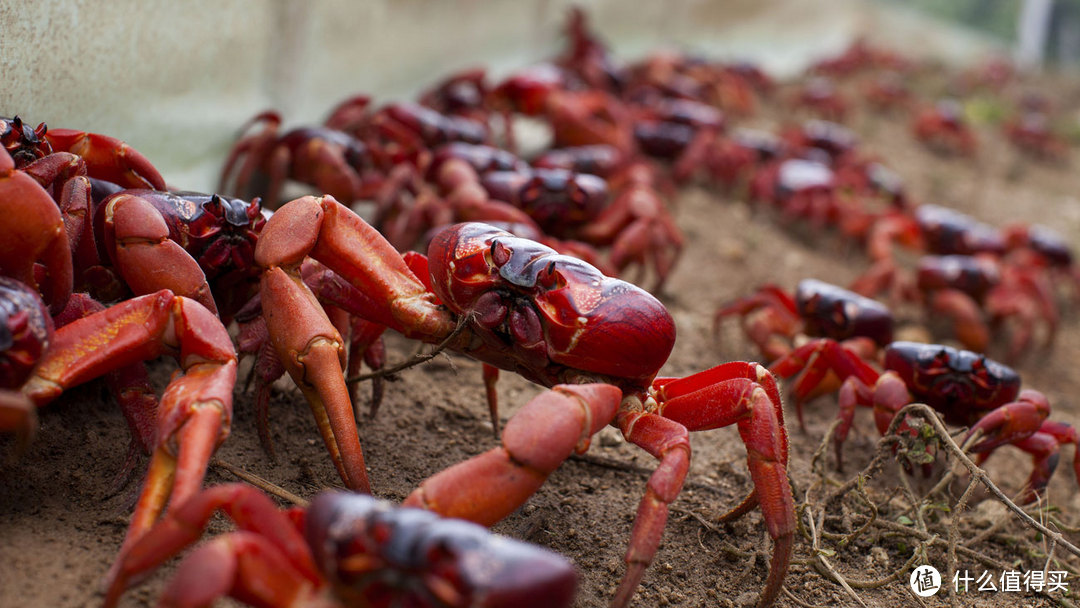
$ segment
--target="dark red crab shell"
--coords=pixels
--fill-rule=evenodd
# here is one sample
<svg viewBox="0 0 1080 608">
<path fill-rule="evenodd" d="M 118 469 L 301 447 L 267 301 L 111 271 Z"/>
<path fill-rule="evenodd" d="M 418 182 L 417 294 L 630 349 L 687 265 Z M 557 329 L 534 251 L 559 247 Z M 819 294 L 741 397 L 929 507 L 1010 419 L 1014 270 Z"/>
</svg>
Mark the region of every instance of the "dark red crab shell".
<svg viewBox="0 0 1080 608">
<path fill-rule="evenodd" d="M 897 372 L 915 399 L 923 401 L 946 415 L 946 421 L 952 424 L 971 424 L 987 411 L 1016 399 L 1020 391 L 1021 379 L 1015 370 L 981 354 L 940 345 L 905 342 L 894 342 L 885 349 L 885 368 Z"/>
<path fill-rule="evenodd" d="M 609 205 L 609 194 L 606 182 L 598 176 L 559 169 L 534 168 L 523 171 L 492 171 L 482 176 L 480 182 L 490 197 L 512 204 L 529 214 L 546 233 L 556 235 L 563 233 L 569 227 L 575 227 L 594 219 Z"/>
<path fill-rule="evenodd" d="M 797 285 L 795 296 L 796 305 L 805 325 L 807 334 L 841 340 L 859 336 L 869 337 L 881 346 L 892 341 L 894 319 L 888 307 L 877 301 L 828 283 L 814 279 L 805 279 Z"/>
<path fill-rule="evenodd" d="M 920 290 L 927 291 L 939 289 L 957 289 L 981 301 L 989 291 L 1000 283 L 1001 279 L 999 265 L 993 258 L 962 255 L 949 255 L 939 256 L 927 255 L 919 258 L 917 270 L 917 284 Z"/>
<path fill-rule="evenodd" d="M 575 258 L 558 254 L 550 248 L 479 222 L 453 225 L 435 236 L 428 250 L 432 288 L 445 304 L 457 313 L 481 317 L 510 316 L 499 308 L 527 307 L 534 311 L 541 325 L 547 358 L 554 365 L 644 385 L 648 384 L 667 360 L 675 340 L 674 321 L 664 306 L 649 293 L 627 282 L 608 277 L 592 266 Z M 555 372 L 548 370 L 536 373 L 547 384 L 558 378 L 544 376 Z"/>
<path fill-rule="evenodd" d="M 316 496 L 304 519 L 305 536 L 320 570 L 333 586 L 337 596 L 348 605 L 463 606 L 490 608 L 568 606 L 573 601 L 578 576 L 569 561 L 554 552 L 495 534 L 476 524 L 462 520 L 444 519 L 432 512 L 410 508 L 400 508 L 367 495 L 329 492 Z"/>
</svg>

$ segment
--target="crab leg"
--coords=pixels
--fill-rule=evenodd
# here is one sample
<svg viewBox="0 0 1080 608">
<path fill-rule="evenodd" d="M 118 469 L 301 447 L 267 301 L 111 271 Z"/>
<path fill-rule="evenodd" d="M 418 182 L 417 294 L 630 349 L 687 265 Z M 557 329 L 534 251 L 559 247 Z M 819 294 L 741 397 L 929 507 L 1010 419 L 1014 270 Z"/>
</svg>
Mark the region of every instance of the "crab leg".
<svg viewBox="0 0 1080 608">
<path fill-rule="evenodd" d="M 252 486 L 236 483 L 217 486 L 205 490 L 171 510 L 169 514 L 120 555 L 107 580 L 105 607 L 114 606 L 125 589 L 142 574 L 151 571 L 199 539 L 213 514 L 221 510 L 246 534 L 222 536 L 211 545 L 213 549 L 201 548 L 187 559 L 170 588 L 170 593 L 179 590 L 182 581 L 190 583 L 196 572 L 197 555 L 207 558 L 197 570 L 202 577 L 197 584 L 185 585 L 190 589 L 202 589 L 216 597 L 228 594 L 228 574 L 233 574 L 238 563 L 249 561 L 274 567 L 270 570 L 242 568 L 246 571 L 263 573 L 257 578 L 263 586 L 286 588 L 293 582 L 317 584 L 319 577 L 302 534 L 285 513 L 278 510 L 270 499 Z M 267 564 L 261 563 L 270 552 L 277 553 L 277 559 L 267 559 Z M 289 584 L 275 583 L 277 576 L 284 576 Z M 248 542 L 253 535 L 259 538 L 259 542 Z M 229 546 L 236 551 L 222 551 Z"/>
<path fill-rule="evenodd" d="M 1026 439 L 1018 441 L 1014 445 L 1033 457 L 1033 470 L 1026 485 L 1026 491 L 1020 499 L 1020 504 L 1027 504 L 1036 500 L 1038 496 L 1044 492 L 1051 476 L 1056 468 L 1060 457 L 1060 445 L 1067 444 L 1078 445 L 1077 430 L 1070 424 L 1048 420 L 1042 423 L 1038 431 Z M 1080 481 L 1080 460 L 1074 455 L 1074 473 Z M 979 454 L 979 465 L 989 456 L 989 451 Z"/>
<path fill-rule="evenodd" d="M 929 309 L 936 314 L 940 314 L 951 320 L 956 337 L 967 349 L 977 352 L 985 352 L 990 340 L 990 331 L 983 319 L 983 314 L 977 303 L 968 295 L 961 291 L 954 289 L 942 289 L 934 292 L 930 297 L 928 304 Z"/>
<path fill-rule="evenodd" d="M 791 296 L 774 284 L 768 284 L 761 287 L 756 293 L 729 303 L 721 308 L 715 313 L 714 320 L 715 333 L 719 334 L 719 326 L 725 317 L 739 315 L 743 317 L 742 325 L 749 338 L 770 361 L 774 361 L 789 353 L 791 349 L 785 337 L 795 335 L 802 326 L 795 302 Z"/>
<path fill-rule="evenodd" d="M 366 362 L 373 371 L 381 369 L 385 363 L 385 348 L 381 337 L 387 327 L 350 314 L 348 310 L 354 302 L 365 300 L 367 296 L 363 292 L 334 273 L 314 262 L 309 262 L 302 267 L 301 272 L 305 282 L 324 306 L 331 305 L 330 309 L 324 309 L 339 332 L 347 336 L 348 350 L 348 378 L 359 375 L 362 364 Z M 372 397 L 369 416 L 374 417 L 380 406 L 384 388 L 382 378 L 377 377 L 372 380 Z M 350 398 L 356 403 L 358 384 L 353 383 L 350 389 Z"/>
<path fill-rule="evenodd" d="M 345 351 L 344 341 L 315 298 L 297 274 L 292 276 L 277 268 L 267 271 L 262 283 L 262 296 L 264 315 L 272 343 L 283 365 L 305 396 L 335 467 L 348 488 L 370 493 L 370 489 L 352 407 L 343 374 Z"/>
<path fill-rule="evenodd" d="M 1054 435 L 1040 431 L 1033 434 L 1029 437 L 1013 444 L 1018 448 L 1032 456 L 1033 464 L 1033 469 L 1025 485 L 1023 494 L 1018 499 L 1017 503 L 1022 505 L 1034 502 L 1045 489 L 1059 462 L 1060 456 L 1060 443 Z M 990 452 L 984 452 L 977 455 L 976 464 L 980 466 L 990 457 Z"/>
<path fill-rule="evenodd" d="M 118 184 L 125 188 L 150 188 L 156 190 L 166 190 L 165 181 L 148 159 L 124 142 L 113 137 L 70 129 L 49 129 L 44 136 L 55 151 L 64 151 L 73 153 L 83 158 L 86 162 L 88 174 L 93 177 Z"/>
<path fill-rule="evenodd" d="M 559 465 L 574 452 L 580 453 L 587 449 L 590 437 L 614 419 L 621 395 L 619 388 L 604 384 L 584 384 L 580 385 L 558 385 L 532 399 L 512 417 L 503 430 L 501 446 L 453 466 L 425 480 L 404 501 L 403 505 L 422 507 L 447 517 L 455 517 L 490 526 L 506 517 L 527 500 Z"/>
<path fill-rule="evenodd" d="M 128 458 L 123 467 L 118 479 L 125 480 L 132 469 L 138 454 L 150 454 L 155 442 L 158 408 L 158 400 L 150 381 L 145 365 L 141 361 L 109 372 L 103 377 L 110 392 L 122 410 L 132 435 Z M 108 310 L 105 306 L 85 293 L 75 293 L 69 300 L 64 310 L 52 319 L 56 327 L 61 328 L 75 321 Z"/>
<path fill-rule="evenodd" d="M 660 465 L 650 476 L 636 515 L 626 556 L 627 569 L 611 603 L 612 608 L 626 606 L 635 592 L 658 548 L 668 518 L 668 507 L 678 496 L 688 471 L 690 455 L 689 433 L 685 426 L 652 413 L 623 409 L 619 413 L 617 423 L 627 440 L 643 448 L 660 461 Z"/>
<path fill-rule="evenodd" d="M 719 428 L 736 424 L 748 452 L 749 469 L 754 483 L 754 493 L 732 512 L 742 512 L 752 500 L 760 503 L 768 531 L 774 543 L 774 552 L 765 589 L 759 601 L 759 606 L 770 606 L 779 593 L 792 554 L 795 525 L 794 502 L 787 475 L 788 441 L 784 425 L 782 405 L 775 380 L 765 368 L 753 362 L 730 362 L 681 379 L 663 379 L 655 385 L 656 414 L 681 424 L 691 431 Z M 661 467 L 654 475 L 659 475 L 666 462 L 662 462 Z"/>
<path fill-rule="evenodd" d="M 374 229 L 332 197 L 317 198 L 308 196 L 291 202 L 280 208 L 266 225 L 256 249 L 256 261 L 264 270 L 261 289 L 262 307 L 271 339 L 288 373 L 305 394 L 338 472 L 349 488 L 370 491 L 351 404 L 343 373 L 345 346 L 340 335 L 301 276 L 301 264 L 309 254 L 358 289 L 347 311 L 409 335 L 443 337 L 450 334 L 455 326 L 450 314 L 437 308 L 432 295 L 410 271 L 400 255 Z"/>
<path fill-rule="evenodd" d="M 238 531 L 219 536 L 198 547 L 185 557 L 178 567 L 175 575 L 162 592 L 159 605 L 179 608 L 211 606 L 222 597 L 237 597 L 258 606 L 283 606 L 306 605 L 304 601 L 312 590 L 312 581 L 302 575 L 278 548 L 264 537 L 251 532 Z"/>
<path fill-rule="evenodd" d="M 219 191 L 247 197 L 251 193 L 239 191 L 241 187 L 250 184 L 253 176 L 263 162 L 277 137 L 277 132 L 282 120 L 278 112 L 266 111 L 252 118 L 241 129 L 242 134 L 251 131 L 257 123 L 266 123 L 266 127 L 259 133 L 243 138 L 231 151 L 224 165 L 218 186 Z M 276 202 L 276 191 L 272 191 L 273 197 L 266 195 L 265 200 L 272 204 Z M 233 171 L 237 164 L 243 159 L 242 164 L 233 178 Z"/>
<path fill-rule="evenodd" d="M 801 372 L 793 388 L 797 417 L 800 423 L 800 427 L 805 429 L 802 407 L 805 402 L 829 391 L 836 386 L 825 383 L 831 372 L 838 379 L 842 381 L 854 376 L 868 386 L 872 386 L 880 375 L 848 347 L 831 339 L 824 338 L 812 340 L 794 350 L 771 365 L 769 371 L 781 377 L 786 378 Z"/>
<path fill-rule="evenodd" d="M 970 428 L 968 437 L 978 432 L 983 436 L 970 449 L 974 452 L 988 452 L 1002 445 L 1017 442 L 1039 431 L 1051 411 L 1047 397 L 1040 392 L 1029 389 L 1021 392 L 1017 400 L 1000 406 L 984 416 Z"/>
<path fill-rule="evenodd" d="M 227 435 L 231 419 L 232 391 L 236 375 L 236 356 L 228 334 L 217 317 L 195 302 L 164 290 L 158 293 L 131 299 L 106 310 L 73 322 L 56 331 L 53 345 L 29 381 L 24 385 L 23 392 L 40 406 L 56 398 L 65 390 L 120 368 L 167 353 L 173 353 L 185 372 L 169 384 L 160 402 L 156 443 L 150 471 L 128 532 L 126 544 L 138 538 L 157 518 L 170 498 L 176 503 L 184 501 L 201 486 L 211 453 Z"/>
</svg>

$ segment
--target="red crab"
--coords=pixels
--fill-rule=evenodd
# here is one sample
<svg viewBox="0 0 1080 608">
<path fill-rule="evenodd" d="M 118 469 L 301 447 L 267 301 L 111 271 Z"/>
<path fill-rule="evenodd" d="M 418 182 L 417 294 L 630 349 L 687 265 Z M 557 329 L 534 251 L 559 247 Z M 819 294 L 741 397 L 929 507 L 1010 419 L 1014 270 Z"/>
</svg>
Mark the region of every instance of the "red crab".
<svg viewBox="0 0 1080 608">
<path fill-rule="evenodd" d="M 591 246 L 611 247 L 611 265 L 617 273 L 632 265 L 655 271 L 654 290 L 659 290 L 673 267 L 684 241 L 656 187 L 661 178 L 646 163 L 622 162 L 623 157 L 606 145 L 589 146 L 585 154 L 565 153 L 559 162 L 595 161 L 597 149 L 611 151 L 621 164 L 616 167 L 604 152 L 600 161 L 613 172 L 606 181 L 595 175 L 558 168 L 530 168 L 508 152 L 494 148 L 457 143 L 437 150 L 427 174 L 437 187 L 432 187 L 411 167 L 396 167 L 380 197 L 376 223 L 398 249 L 411 248 L 425 230 L 455 221 L 482 221 L 507 222 L 534 227 L 552 239 L 562 239 L 566 252 L 584 254 L 585 259 L 598 259 Z"/>
<path fill-rule="evenodd" d="M 275 207 L 287 178 L 302 182 L 347 201 L 370 198 L 381 184 L 375 153 L 367 143 L 342 130 L 328 126 L 297 128 L 279 135 L 282 118 L 277 112 L 267 111 L 251 119 L 241 132 L 248 133 L 257 125 L 262 124 L 263 130 L 245 135 L 232 148 L 222 171 L 218 190 L 247 199 L 259 196 L 269 208 Z"/>
<path fill-rule="evenodd" d="M 1018 224 L 1001 231 L 955 210 L 933 205 L 920 205 L 910 214 L 900 212 L 882 216 L 869 231 L 868 248 L 875 264 L 850 286 L 853 291 L 870 297 L 888 289 L 895 299 L 922 302 L 928 310 L 946 317 L 953 324 L 956 336 L 966 348 L 984 352 L 989 342 L 988 323 L 996 325 L 1011 321 L 1015 325 L 1008 354 L 1013 359 L 1029 348 L 1036 324 L 1046 323 L 1046 344 L 1053 341 L 1059 317 L 1048 270 L 1067 260 L 1069 251 L 1063 241 L 1043 237 L 1038 229 L 1031 231 L 1028 226 Z M 920 257 L 915 273 L 898 266 L 892 251 L 892 242 L 902 242 L 915 250 L 927 250 L 938 255 Z"/>
<path fill-rule="evenodd" d="M 426 170 L 405 164 L 394 167 L 376 200 L 377 208 L 374 223 L 391 244 L 401 251 L 426 244 L 432 231 L 459 221 L 480 221 L 516 226 L 514 232 L 527 234 L 565 253 L 578 256 L 594 264 L 599 263 L 600 254 L 588 244 L 573 240 L 559 240 L 543 232 L 540 224 L 550 227 L 561 227 L 564 234 L 569 227 L 592 218 L 607 202 L 606 184 L 596 176 L 554 169 L 533 170 L 513 153 L 489 146 L 455 142 L 436 149 Z"/>
<path fill-rule="evenodd" d="M 270 499 L 249 485 L 229 484 L 209 488 L 178 505 L 127 552 L 110 577 L 104 605 L 114 607 L 130 581 L 151 571 L 199 539 L 215 512 L 224 511 L 240 529 L 207 541 L 184 559 L 160 600 L 163 605 L 205 606 L 226 595 L 256 607 L 412 606 L 434 608 L 463 608 L 570 607 L 578 578 L 570 562 L 549 550 L 500 536 L 469 522 L 442 519 L 430 512 L 400 507 L 365 495 L 329 492 L 316 496 L 308 509 L 279 510 Z"/>
<path fill-rule="evenodd" d="M 916 207 L 913 212 L 893 209 L 878 216 L 867 230 L 866 246 L 873 265 L 850 286 L 852 290 L 870 297 L 889 289 L 895 301 L 915 298 L 915 288 L 912 278 L 905 274 L 897 263 L 893 248 L 896 243 L 916 252 L 926 251 L 942 255 L 972 255 L 982 253 L 1002 254 L 1005 250 L 1005 242 L 1001 233 L 992 227 L 956 210 L 935 205 L 924 204 Z"/>
<path fill-rule="evenodd" d="M 443 513 L 484 522 L 497 521 L 517 508 L 572 451 L 584 449 L 591 434 L 610 422 L 662 462 L 648 485 L 631 538 L 627 571 L 613 604 L 625 607 L 657 548 L 670 502 L 676 497 L 689 465 L 688 431 L 737 424 L 748 451 L 755 492 L 734 513 L 760 503 L 776 547 L 762 604 L 770 604 L 778 593 L 790 557 L 794 527 L 793 502 L 786 478 L 787 444 L 779 395 L 772 377 L 757 363 L 728 363 L 684 379 L 656 379 L 674 343 L 674 321 L 657 300 L 633 285 L 605 276 L 588 264 L 482 224 L 461 224 L 439 232 L 428 249 L 430 291 L 392 247 L 356 215 L 330 197 L 303 197 L 281 208 L 268 223 L 255 255 L 264 272 L 262 295 L 270 335 L 287 368 L 316 411 L 324 411 L 342 456 L 334 458 L 351 486 L 367 478 L 340 365 L 341 338 L 300 278 L 296 267 L 309 254 L 364 292 L 364 297 L 349 311 L 429 343 L 448 340 L 451 349 L 546 386 L 565 384 L 532 400 L 511 420 L 503 434 L 503 446 L 450 469 L 425 482 L 411 500 Z M 502 480 L 502 490 L 491 493 L 488 479 Z"/>
<path fill-rule="evenodd" d="M 260 272 L 254 262 L 254 248 L 265 220 L 258 199 L 248 202 L 216 195 L 143 189 L 145 168 L 130 175 L 118 170 L 101 170 L 99 160 L 93 164 L 67 153 L 52 153 L 26 166 L 40 182 L 67 180 L 62 188 L 52 184 L 53 191 L 64 193 L 58 204 L 67 206 L 64 221 L 67 232 L 74 236 L 75 284 L 105 301 L 116 301 L 131 294 L 148 295 L 164 289 L 199 302 L 227 323 L 257 292 Z M 144 373 L 124 370 L 126 387 L 113 388 L 136 433 L 133 450 L 149 448 L 153 425 L 137 414 L 152 397 Z M 339 319 L 339 326 L 349 337 L 352 369 L 357 370 L 362 359 L 374 367 L 381 366 L 381 328 L 360 320 Z M 264 385 L 278 366 L 267 349 L 260 349 L 257 326 L 255 341 L 245 332 L 246 348 L 259 354 L 255 369 L 259 372 L 257 407 L 261 437 L 269 452 L 266 406 L 269 394 Z M 108 143 L 127 157 L 141 158 L 117 140 L 100 136 L 86 136 L 91 142 Z M 107 178 L 124 180 L 119 184 L 84 177 L 88 168 Z M 340 290 L 326 288 L 319 293 L 331 305 Z M 378 409 L 380 385 L 373 384 L 372 410 Z M 88 314 L 100 308 L 85 304 L 80 314 Z M 100 200 L 89 192 L 116 192 Z M 71 171 L 46 171 L 53 167 L 71 167 Z M 81 189 L 81 197 L 68 194 Z M 110 376 L 110 385 L 120 381 Z"/>
<path fill-rule="evenodd" d="M 140 295 L 164 289 L 195 299 L 228 322 L 257 291 L 258 270 L 253 263 L 254 246 L 265 221 L 258 198 L 250 202 L 216 195 L 187 192 L 167 192 L 155 190 L 129 189 L 119 191 L 92 205 L 93 228 L 84 237 L 83 254 L 77 257 L 77 284 L 99 297 L 112 302 L 131 293 Z"/>
<path fill-rule="evenodd" d="M 692 180 L 704 170 L 707 183 L 729 190 L 747 183 L 760 167 L 787 156 L 787 143 L 779 136 L 768 131 L 737 129 L 729 136 L 705 132 L 698 135 L 686 148 L 672 166 L 672 178 L 679 184 Z"/>
<path fill-rule="evenodd" d="M 488 172 L 497 171 L 524 170 L 528 166 L 513 153 L 490 146 L 455 142 L 436 149 L 426 167 L 404 163 L 392 169 L 376 197 L 376 210 L 373 223 L 398 250 L 403 251 L 416 247 L 425 233 L 433 228 L 457 221 L 474 220 L 479 221 L 488 220 L 533 224 L 532 219 L 523 211 L 504 201 L 491 199 L 480 183 L 480 176 Z"/>
<path fill-rule="evenodd" d="M 806 121 L 796 127 L 784 129 L 782 136 L 789 149 L 790 155 L 808 158 L 816 158 L 834 167 L 838 167 L 847 164 L 852 157 L 856 156 L 859 149 L 859 140 L 857 135 L 850 129 L 836 122 L 816 119 Z M 826 158 L 819 158 L 823 152 Z"/>
<path fill-rule="evenodd" d="M 642 152 L 652 157 L 670 161 L 678 159 L 684 152 L 690 143 L 703 132 L 707 132 L 718 135 L 724 132 L 726 127 L 726 119 L 722 113 L 711 105 L 687 99 L 677 99 L 663 98 L 651 102 L 642 108 L 634 110 L 634 134 L 637 145 Z"/>
<path fill-rule="evenodd" d="M 1055 467 L 1059 443 L 1076 443 L 1076 434 L 1069 425 L 1046 421 L 1050 411 L 1049 401 L 1041 392 L 1029 389 L 1020 391 L 1021 379 L 1013 369 L 981 354 L 940 345 L 905 342 L 894 342 L 885 347 L 883 355 L 884 372 L 879 372 L 859 355 L 824 338 L 825 345 L 807 344 L 771 366 L 774 373 L 786 378 L 804 370 L 817 370 L 814 374 L 803 373 L 793 390 L 797 405 L 815 393 L 815 380 L 829 371 L 844 380 L 839 395 L 839 425 L 834 437 L 838 466 L 841 461 L 841 449 L 851 427 L 856 406 L 873 407 L 876 426 L 883 434 L 897 412 L 910 402 L 921 401 L 941 412 L 947 424 L 971 427 L 967 436 L 978 434 L 978 439 L 969 449 L 984 458 L 1001 445 L 1011 444 L 1031 454 L 1034 462 L 1024 498 L 1026 503 L 1043 491 Z M 1076 472 L 1080 480 L 1080 464 L 1075 464 Z"/>
<path fill-rule="evenodd" d="M 821 162 L 799 158 L 789 158 L 764 164 L 751 179 L 748 192 L 751 199 L 768 203 L 777 207 L 785 220 L 804 219 L 817 229 L 838 226 L 857 211 L 857 204 L 855 200 L 845 196 L 838 189 L 836 174 L 830 167 Z"/>
<path fill-rule="evenodd" d="M 850 110 L 850 103 L 844 95 L 839 92 L 831 79 L 823 77 L 815 77 L 808 81 L 798 89 L 791 101 L 792 106 L 805 110 L 828 121 L 841 122 L 846 118 Z"/>
<path fill-rule="evenodd" d="M 72 254 L 59 209 L 48 193 L 28 175 L 16 169 L 7 151 L 0 154 L 0 197 L 9 220 L 3 227 L 0 251 L 0 272 L 5 278 L 3 311 L 6 353 L 3 358 L 3 396 L 0 417 L 4 429 L 27 432 L 33 428 L 33 410 L 54 400 L 66 389 L 163 354 L 174 354 L 185 372 L 172 380 L 158 404 L 155 423 L 153 408 L 126 412 L 140 440 L 153 450 L 150 471 L 128 533 L 129 542 L 151 526 L 171 496 L 181 501 L 199 489 L 212 452 L 228 434 L 237 362 L 231 340 L 219 319 L 198 303 L 166 290 L 125 301 L 95 314 L 81 299 L 72 297 Z M 61 312 L 78 318 L 53 332 L 52 316 Z"/>
<path fill-rule="evenodd" d="M 754 114 L 759 104 L 759 97 L 770 93 L 773 87 L 771 79 L 755 65 L 745 62 L 723 63 L 671 51 L 654 52 L 630 67 L 631 74 L 623 97 L 636 103 L 648 105 L 658 97 L 695 100 L 740 116 L 749 116 Z"/>
<path fill-rule="evenodd" d="M 983 253 L 1000 254 L 1005 252 L 1006 246 L 1003 234 L 996 228 L 953 209 L 941 206 L 924 204 L 915 209 L 914 216 L 925 243 L 926 248 L 930 253 L 972 255 Z"/>
<path fill-rule="evenodd" d="M 1020 151 L 1036 159 L 1051 163 L 1063 163 L 1068 159 L 1070 148 L 1068 142 L 1052 130 L 1049 119 L 1045 113 L 1037 111 L 1026 111 L 1008 122 L 1003 126 L 1006 137 Z"/>
<path fill-rule="evenodd" d="M 863 86 L 863 94 L 870 106 L 880 112 L 890 112 L 907 109 L 912 104 L 912 94 L 905 82 L 905 78 L 901 73 L 893 71 L 887 71 L 876 75 Z"/>
<path fill-rule="evenodd" d="M 1003 260 L 991 255 L 984 254 L 977 256 L 952 255 L 921 257 L 918 264 L 916 285 L 929 311 L 945 316 L 953 325 L 956 337 L 967 349 L 985 353 L 990 341 L 990 324 L 998 325 L 1008 320 L 1015 320 L 1009 353 L 1010 358 L 1016 358 L 1029 348 L 1037 324 L 1041 321 L 1046 325 L 1045 339 L 1047 346 L 1052 342 L 1056 333 L 1059 315 L 1050 287 L 1037 271 L 1009 260 Z"/>
<path fill-rule="evenodd" d="M 52 197 L 61 212 L 69 243 L 78 261 L 96 258 L 92 235 L 92 197 L 107 183 L 107 188 L 165 188 L 164 180 L 147 159 L 120 140 L 108 136 L 69 129 L 48 130 L 44 122 L 33 130 L 18 117 L 12 119 L 0 118 L 0 142 L 10 156 L 14 169 L 38 182 Z"/>
<path fill-rule="evenodd" d="M 1018 265 L 1047 270 L 1052 277 L 1059 277 L 1066 283 L 1072 285 L 1074 290 L 1074 297 L 1080 297 L 1080 269 L 1076 266 L 1073 248 L 1063 236 L 1053 229 L 1044 225 L 1015 222 L 1002 227 L 1002 231 L 1008 250 L 1008 257 L 1016 260 Z"/>
<path fill-rule="evenodd" d="M 8 151 L 17 168 L 31 173 L 47 186 L 54 183 L 53 179 L 40 179 L 43 173 L 56 174 L 65 170 L 67 178 L 83 175 L 117 184 L 123 187 L 165 189 L 165 183 L 157 169 L 141 154 L 121 140 L 105 135 L 70 129 L 48 129 L 43 122 L 32 129 L 17 116 L 10 119 L 0 117 L 0 144 Z M 54 195 L 59 202 L 61 188 Z M 35 161 L 43 161 L 35 166 Z"/>
<path fill-rule="evenodd" d="M 129 294 L 144 295 L 164 288 L 196 300 L 226 320 L 256 291 L 252 257 L 255 240 L 264 221 L 257 198 L 251 202 L 186 192 L 172 193 L 163 191 L 164 183 L 149 161 L 116 138 L 70 130 L 47 130 L 42 123 L 35 132 L 23 126 L 21 141 L 9 148 L 14 151 L 15 168 L 38 181 L 52 195 L 61 212 L 75 260 L 73 286 L 105 301 L 116 301 Z M 22 122 L 16 119 L 6 123 L 6 134 L 0 134 L 0 140 L 10 143 Z M 78 153 L 52 151 L 59 146 Z"/>
<path fill-rule="evenodd" d="M 973 157 L 977 149 L 977 141 L 973 131 L 964 118 L 963 106 L 953 100 L 942 100 L 932 107 L 922 110 L 916 117 L 911 129 L 918 140 L 933 151 L 946 155 Z"/>
<path fill-rule="evenodd" d="M 383 107 L 372 116 L 368 125 L 353 129 L 353 132 L 369 141 L 378 141 L 377 146 L 392 143 L 407 150 L 429 150 L 444 144 L 455 142 L 478 144 L 487 143 L 490 138 L 489 130 L 484 123 L 461 116 L 447 115 L 417 103 L 407 102 L 397 102 Z"/>
<path fill-rule="evenodd" d="M 603 144 L 549 149 L 531 161 L 531 165 L 537 168 L 562 169 L 580 173 L 595 175 L 607 179 L 611 177 L 621 168 L 625 166 L 627 159 L 621 151 L 612 146 Z"/>
<path fill-rule="evenodd" d="M 439 82 L 435 86 L 421 94 L 418 99 L 420 104 L 433 109 L 443 114 L 468 118 L 480 123 L 487 124 L 490 112 L 488 106 L 489 88 L 485 81 L 486 71 L 482 68 L 471 68 L 455 73 Z"/>
<path fill-rule="evenodd" d="M 867 338 L 880 347 L 892 341 L 893 317 L 887 307 L 876 301 L 831 284 L 814 279 L 805 279 L 798 283 L 793 297 L 776 285 L 765 285 L 752 295 L 738 299 L 720 308 L 715 315 L 717 326 L 725 317 L 739 315 L 744 331 L 770 362 L 780 359 L 789 353 L 799 340 L 799 336 L 824 337 L 845 341 L 857 338 Z"/>
</svg>

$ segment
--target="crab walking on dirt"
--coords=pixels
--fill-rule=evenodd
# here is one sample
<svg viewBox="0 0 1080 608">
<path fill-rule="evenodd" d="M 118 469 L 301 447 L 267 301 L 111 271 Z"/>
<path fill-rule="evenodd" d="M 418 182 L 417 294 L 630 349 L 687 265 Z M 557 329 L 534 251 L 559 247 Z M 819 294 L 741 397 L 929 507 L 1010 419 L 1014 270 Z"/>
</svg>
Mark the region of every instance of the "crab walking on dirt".
<svg viewBox="0 0 1080 608">
<path fill-rule="evenodd" d="M 512 418 L 503 435 L 503 445 L 449 469 L 424 482 L 409 501 L 444 514 L 489 524 L 504 518 L 526 500 L 567 456 L 587 448 L 590 436 L 609 423 L 661 462 L 649 481 L 638 512 L 626 558 L 629 567 L 612 604 L 626 606 L 657 549 L 671 502 L 677 497 L 690 465 L 689 431 L 736 425 L 748 450 L 748 462 L 755 489 L 731 514 L 741 514 L 760 503 L 775 550 L 761 604 L 770 605 L 780 590 L 792 552 L 794 505 L 787 474 L 788 446 L 779 391 L 772 375 L 758 363 L 730 362 L 684 378 L 657 378 L 674 345 L 674 320 L 658 300 L 632 284 L 605 276 L 589 264 L 481 223 L 456 224 L 436 234 L 426 258 L 410 255 L 411 265 L 370 226 L 330 196 L 300 198 L 281 207 L 268 222 L 257 247 L 256 262 L 263 268 L 262 301 L 274 346 L 319 419 L 323 437 L 344 480 L 353 487 L 367 486 L 367 475 L 341 365 L 343 341 L 300 275 L 300 266 L 309 255 L 365 293 L 348 312 L 385 325 L 409 337 L 435 343 L 446 341 L 451 349 L 554 389 L 535 398 Z M 480 491 L 500 483 L 500 492 Z"/>
</svg>

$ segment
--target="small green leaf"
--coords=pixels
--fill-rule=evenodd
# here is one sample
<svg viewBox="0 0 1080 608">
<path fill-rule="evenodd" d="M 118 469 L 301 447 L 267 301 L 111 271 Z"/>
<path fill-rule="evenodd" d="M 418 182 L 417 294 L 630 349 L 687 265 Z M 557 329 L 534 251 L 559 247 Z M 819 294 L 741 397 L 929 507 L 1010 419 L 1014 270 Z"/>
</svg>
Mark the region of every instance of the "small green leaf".
<svg viewBox="0 0 1080 608">
<path fill-rule="evenodd" d="M 897 519 L 898 523 L 903 524 L 901 525 L 910 526 L 914 524 L 913 520 L 908 517 L 904 515 L 900 515 Z"/>
</svg>

